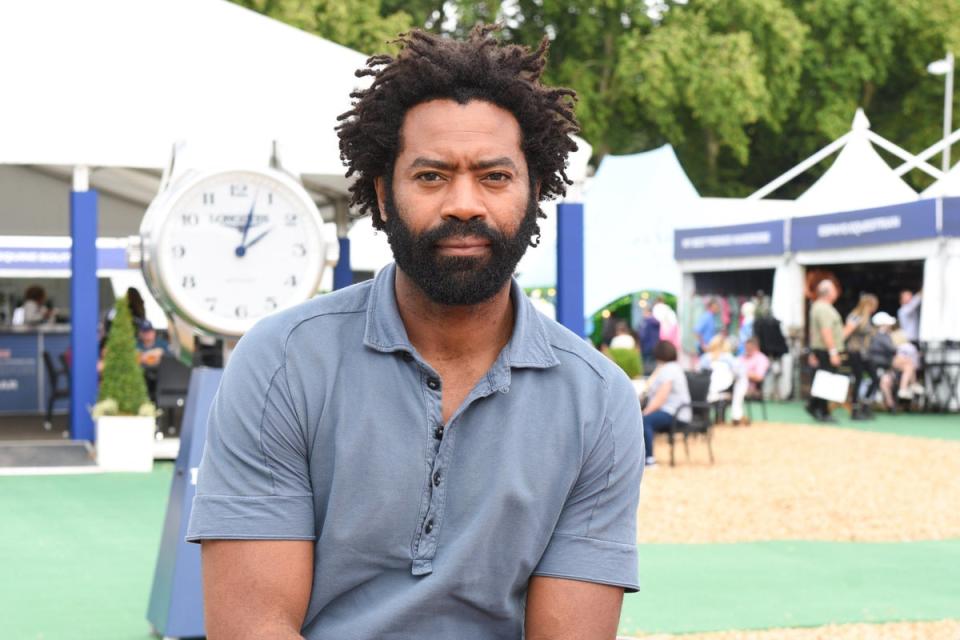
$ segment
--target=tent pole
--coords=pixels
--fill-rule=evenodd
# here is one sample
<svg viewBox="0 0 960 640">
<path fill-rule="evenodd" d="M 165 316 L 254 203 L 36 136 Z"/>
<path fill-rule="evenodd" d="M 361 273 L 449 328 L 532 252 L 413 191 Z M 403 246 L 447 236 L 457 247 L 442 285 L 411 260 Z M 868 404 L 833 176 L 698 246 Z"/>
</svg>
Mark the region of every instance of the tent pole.
<svg viewBox="0 0 960 640">
<path fill-rule="evenodd" d="M 849 132 L 842 136 L 790 170 L 783 174 L 755 192 L 746 197 L 747 200 L 758 200 L 765 197 L 790 181 L 797 176 L 803 173 L 845 145 L 852 132 Z"/>
<path fill-rule="evenodd" d="M 89 188 L 89 167 L 76 166 L 73 173 L 73 184 L 70 196 L 71 268 L 71 328 L 70 345 L 72 353 L 70 395 L 70 435 L 73 440 L 94 441 L 94 425 L 88 409 L 96 402 L 98 379 L 97 369 L 98 351 L 97 327 L 99 310 L 97 278 L 97 252 L 96 248 L 98 213 L 97 192 Z"/>
<path fill-rule="evenodd" d="M 334 268 L 333 287 L 335 291 L 353 284 L 353 277 L 350 256 L 349 222 L 347 201 L 339 197 L 334 203 L 336 224 L 339 247 L 339 258 Z"/>
<path fill-rule="evenodd" d="M 564 203 L 557 205 L 557 287 L 556 306 L 558 322 L 582 338 L 585 333 L 584 294 L 584 238 L 583 203 Z"/>
</svg>

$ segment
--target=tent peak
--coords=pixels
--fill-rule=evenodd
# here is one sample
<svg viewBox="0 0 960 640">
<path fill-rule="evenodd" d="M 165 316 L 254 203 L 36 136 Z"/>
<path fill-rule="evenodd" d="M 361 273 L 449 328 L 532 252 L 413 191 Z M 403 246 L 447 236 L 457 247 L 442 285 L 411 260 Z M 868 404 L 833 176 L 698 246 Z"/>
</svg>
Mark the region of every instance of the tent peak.
<svg viewBox="0 0 960 640">
<path fill-rule="evenodd" d="M 865 131 L 870 129 L 870 122 L 862 108 L 858 107 L 853 120 L 851 128 L 854 131 Z"/>
</svg>

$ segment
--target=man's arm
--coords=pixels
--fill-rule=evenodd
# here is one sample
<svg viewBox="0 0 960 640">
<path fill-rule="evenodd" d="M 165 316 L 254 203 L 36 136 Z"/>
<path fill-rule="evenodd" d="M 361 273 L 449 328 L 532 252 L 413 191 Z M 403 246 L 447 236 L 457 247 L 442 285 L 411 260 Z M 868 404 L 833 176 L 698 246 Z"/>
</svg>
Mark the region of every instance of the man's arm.
<svg viewBox="0 0 960 640">
<path fill-rule="evenodd" d="M 300 540 L 204 540 L 202 544 L 202 566 L 206 633 L 209 640 L 301 639 L 300 630 L 307 610 L 313 577 L 313 542 Z"/>
<path fill-rule="evenodd" d="M 526 640 L 612 640 L 616 637 L 623 596 L 623 588 L 601 584 L 540 576 L 533 576 L 529 583 L 526 609 L 525 634 Z"/>
</svg>

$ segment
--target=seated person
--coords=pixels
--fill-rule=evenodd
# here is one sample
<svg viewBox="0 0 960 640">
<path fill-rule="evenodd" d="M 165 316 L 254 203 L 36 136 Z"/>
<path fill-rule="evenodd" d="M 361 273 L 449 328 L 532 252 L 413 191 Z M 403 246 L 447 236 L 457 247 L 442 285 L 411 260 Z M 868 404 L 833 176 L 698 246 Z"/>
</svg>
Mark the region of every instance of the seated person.
<svg viewBox="0 0 960 640">
<path fill-rule="evenodd" d="M 168 342 L 164 339 L 159 337 L 156 330 L 150 321 L 145 319 L 138 322 L 138 341 L 137 346 L 141 366 L 146 367 L 157 367 L 164 354 L 170 355 L 171 353 Z"/>
<path fill-rule="evenodd" d="M 897 398 L 904 400 L 911 400 L 915 392 L 922 391 L 922 387 L 916 383 L 920 360 L 919 352 L 916 346 L 911 342 L 903 331 L 897 330 L 892 333 L 891 339 L 896 349 L 888 370 L 881 379 L 880 385 L 889 408 L 895 408 L 892 390 L 897 378 L 899 379 Z"/>
<path fill-rule="evenodd" d="M 873 378 L 881 380 L 879 386 L 883 393 L 884 405 L 888 410 L 895 411 L 895 401 L 892 395 L 892 382 L 893 374 L 892 363 L 897 350 L 892 338 L 892 329 L 896 321 L 890 314 L 882 311 L 875 314 L 871 320 L 876 329 L 876 333 L 872 336 L 866 352 L 866 365 L 875 371 Z M 865 402 L 872 402 L 877 389 L 876 383 L 872 383 L 864 397 Z M 878 376 L 880 369 L 886 372 L 883 377 Z"/>
<path fill-rule="evenodd" d="M 744 360 L 734 357 L 729 339 L 724 336 L 716 336 L 709 344 L 706 352 L 699 361 L 701 371 L 711 371 L 710 389 L 708 393 L 708 401 L 715 402 L 729 399 L 731 410 L 731 418 L 734 424 L 738 425 L 743 423 L 744 400 L 750 384 Z M 766 359 L 759 351 L 757 346 L 757 353 Z M 769 367 L 769 359 L 766 366 Z"/>
<path fill-rule="evenodd" d="M 762 392 L 761 385 L 770 366 L 770 359 L 759 349 L 759 342 L 756 337 L 749 337 L 744 344 L 744 353 L 740 358 L 741 367 L 743 368 L 748 385 L 747 393 L 752 396 L 756 395 L 759 396 Z"/>
<path fill-rule="evenodd" d="M 643 418 L 646 465 L 651 466 L 656 464 L 653 452 L 654 433 L 669 431 L 676 412 L 679 421 L 688 422 L 691 418 L 691 410 L 689 406 L 681 409 L 682 405 L 690 403 L 691 399 L 685 373 L 678 363 L 676 347 L 669 341 L 659 341 L 654 349 L 654 355 L 657 365 L 647 382 L 646 395 L 646 402 L 643 409 Z"/>
</svg>

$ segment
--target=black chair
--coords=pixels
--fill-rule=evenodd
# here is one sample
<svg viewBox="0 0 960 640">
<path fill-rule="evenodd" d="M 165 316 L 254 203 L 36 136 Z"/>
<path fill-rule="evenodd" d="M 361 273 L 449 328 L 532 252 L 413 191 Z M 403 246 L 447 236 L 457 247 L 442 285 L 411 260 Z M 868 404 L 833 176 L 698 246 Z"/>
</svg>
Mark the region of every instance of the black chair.
<svg viewBox="0 0 960 640">
<path fill-rule="evenodd" d="M 162 411 L 161 416 L 162 427 L 169 433 L 175 432 L 184 408 L 188 390 L 191 371 L 189 367 L 173 356 L 164 354 L 157 368 L 156 397 L 156 407 Z"/>
<path fill-rule="evenodd" d="M 685 372 L 691 400 L 688 404 L 681 405 L 674 414 L 672 423 L 667 433 L 670 446 L 670 465 L 675 466 L 674 448 L 675 440 L 678 435 L 682 435 L 687 458 L 690 459 L 688 440 L 691 436 L 702 435 L 706 438 L 711 464 L 715 463 L 712 449 L 713 403 L 708 402 L 707 398 L 710 386 L 710 372 L 689 372 Z M 690 408 L 691 416 L 689 421 L 681 421 L 678 416 L 682 408 Z"/>
<path fill-rule="evenodd" d="M 70 397 L 70 373 L 64 355 L 60 353 L 60 359 L 62 364 L 62 368 L 56 367 L 53 359 L 49 352 L 43 350 L 43 358 L 46 371 L 49 388 L 49 395 L 46 412 L 44 420 L 44 429 L 48 431 L 52 429 L 52 422 L 53 410 L 56 400 Z M 63 386 L 59 383 L 62 378 L 64 382 Z"/>
</svg>

